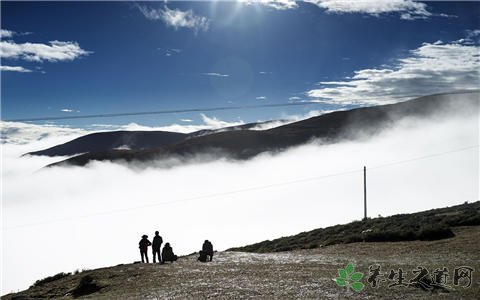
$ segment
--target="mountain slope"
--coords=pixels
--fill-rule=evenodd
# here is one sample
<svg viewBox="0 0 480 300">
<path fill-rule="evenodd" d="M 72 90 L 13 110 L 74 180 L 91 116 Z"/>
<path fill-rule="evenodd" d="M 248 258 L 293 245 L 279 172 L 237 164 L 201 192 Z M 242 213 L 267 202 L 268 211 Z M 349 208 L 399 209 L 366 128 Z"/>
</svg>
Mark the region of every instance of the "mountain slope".
<svg viewBox="0 0 480 300">
<path fill-rule="evenodd" d="M 334 112 L 263 131 L 241 130 L 220 132 L 187 139 L 155 149 L 135 150 L 121 150 L 89 153 L 74 157 L 54 165 L 65 164 L 84 165 L 93 160 L 107 160 L 144 161 L 175 156 L 184 158 L 199 154 L 213 154 L 218 157 L 222 156 L 237 159 L 247 159 L 266 151 L 281 151 L 289 147 L 300 145 L 314 139 L 321 139 L 326 143 L 333 143 L 343 139 L 353 139 L 373 136 L 400 119 L 407 117 L 423 118 L 433 115 L 440 117 L 449 116 L 452 112 L 473 113 L 478 113 L 480 95 L 478 91 L 456 93 L 427 96 L 400 103 Z"/>
<path fill-rule="evenodd" d="M 460 205 L 409 214 L 401 214 L 383 218 L 383 217 L 376 218 L 323 228 L 316 229 L 308 232 L 303 232 L 293 236 L 279 238 L 271 241 L 269 240 L 242 247 L 232 248 L 226 251 L 233 251 L 256 252 L 260 253 L 286 251 L 323 247 L 327 245 L 360 242 L 364 241 L 369 242 L 390 242 L 420 240 L 434 240 L 453 237 L 452 227 L 465 226 L 480 226 L 480 201 L 472 203 L 467 203 Z"/>
<path fill-rule="evenodd" d="M 70 156 L 78 154 L 111 151 L 118 149 L 131 150 L 153 149 L 161 146 L 178 142 L 183 140 L 207 135 L 219 132 L 241 130 L 248 130 L 260 126 L 267 126 L 272 122 L 287 122 L 283 120 L 278 121 L 271 121 L 250 123 L 218 129 L 206 129 L 186 134 L 182 133 L 162 131 L 115 131 L 99 132 L 85 135 L 63 144 L 58 145 L 42 150 L 27 153 L 24 155 L 43 155 L 52 157 L 55 156 Z"/>
<path fill-rule="evenodd" d="M 452 285 L 454 268 L 468 265 L 476 270 L 480 269 L 480 226 L 453 227 L 454 237 L 435 241 L 369 242 L 331 245 L 317 248 L 273 253 L 251 253 L 232 251 L 216 253 L 212 263 L 197 262 L 195 254 L 179 258 L 178 262 L 162 264 L 150 264 L 130 263 L 79 272 L 74 274 L 62 273 L 39 280 L 26 290 L 16 293 L 2 296 L 2 299 L 39 299 L 58 298 L 71 299 L 77 297 L 96 299 L 184 299 L 211 298 L 231 299 L 248 298 L 278 298 L 282 299 L 301 298 L 330 298 L 415 299 L 434 298 L 445 299 L 477 299 L 480 292 L 480 284 L 474 272 L 471 287 L 466 288 L 462 285 L 456 286 Z M 431 272 L 444 266 L 449 269 L 449 290 L 436 289 L 427 291 L 413 285 L 394 288 L 387 287 L 396 280 L 387 280 L 389 270 L 403 269 L 406 282 L 414 277 L 413 271 L 419 266 L 425 267 Z M 362 281 L 366 287 L 360 294 L 353 294 L 344 287 L 338 287 L 332 279 L 338 276 L 338 269 L 343 268 L 350 262 L 354 263 L 355 270 L 366 274 Z M 371 265 L 380 265 L 385 279 L 375 289 L 367 280 Z M 439 215 L 449 215 L 478 206 L 479 202 L 464 207 L 458 206 L 422 212 Z"/>
<path fill-rule="evenodd" d="M 65 156 L 91 152 L 98 152 L 112 150 L 119 148 L 123 148 L 137 150 L 148 148 L 156 148 L 171 143 L 177 142 L 185 139 L 188 135 L 181 133 L 158 131 L 114 131 L 110 132 L 102 132 L 89 134 L 75 139 L 66 143 L 62 144 L 43 150 L 27 153 L 27 155 Z"/>
</svg>

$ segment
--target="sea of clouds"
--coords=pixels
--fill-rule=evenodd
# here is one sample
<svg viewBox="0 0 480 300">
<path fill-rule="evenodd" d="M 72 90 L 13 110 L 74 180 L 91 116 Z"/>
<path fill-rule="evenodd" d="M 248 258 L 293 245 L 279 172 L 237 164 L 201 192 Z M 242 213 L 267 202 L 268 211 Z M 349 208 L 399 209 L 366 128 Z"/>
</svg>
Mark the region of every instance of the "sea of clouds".
<svg viewBox="0 0 480 300">
<path fill-rule="evenodd" d="M 211 240 L 216 251 L 363 218 L 363 165 L 367 166 L 368 200 L 368 214 L 372 217 L 414 212 L 479 200 L 479 150 L 478 110 L 469 114 L 423 120 L 407 118 L 374 137 L 328 145 L 316 141 L 275 155 L 264 154 L 248 161 L 210 160 L 167 169 L 158 167 L 159 161 L 144 169 L 106 162 L 94 162 L 85 167 L 60 167 L 41 169 L 46 165 L 65 158 L 20 156 L 26 152 L 43 149 L 85 134 L 84 130 L 60 127 L 23 124 L 3 124 L 3 128 L 10 128 L 9 136 L 2 138 L 2 294 L 19 289 L 25 289 L 36 280 L 61 272 L 115 265 L 139 260 L 138 242 L 143 233 L 152 237 L 155 230 L 159 230 L 165 242 L 170 242 L 175 252 L 181 255 L 198 251 L 205 239 Z"/>
</svg>

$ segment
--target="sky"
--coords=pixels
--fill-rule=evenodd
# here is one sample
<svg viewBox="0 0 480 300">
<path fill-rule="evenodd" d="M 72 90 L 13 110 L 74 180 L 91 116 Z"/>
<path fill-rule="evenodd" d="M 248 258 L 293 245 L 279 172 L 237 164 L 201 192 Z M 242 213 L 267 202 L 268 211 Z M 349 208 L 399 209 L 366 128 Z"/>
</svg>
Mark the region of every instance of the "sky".
<svg viewBox="0 0 480 300">
<path fill-rule="evenodd" d="M 429 94 L 479 88 L 480 71 L 480 2 L 416 2 L 408 0 L 371 1 L 307 0 L 257 1 L 159 2 L 1 2 L 0 59 L 1 93 L 1 211 L 2 229 L 0 294 L 29 287 L 35 280 L 58 273 L 138 261 L 138 239 L 158 229 L 179 255 L 195 252 L 207 237 L 220 250 L 363 218 L 363 165 L 368 167 L 369 217 L 408 213 L 479 200 L 479 110 L 462 108 L 425 119 L 405 118 L 375 136 L 328 145 L 316 140 L 274 155 L 266 153 L 244 162 L 194 157 L 191 162 L 172 168 L 161 168 L 171 161 L 157 161 L 141 166 L 96 161 L 85 167 L 41 168 L 66 157 L 21 156 L 28 152 L 48 148 L 92 132 L 107 130 L 161 130 L 184 132 L 225 127 L 258 121 L 279 120 L 254 129 L 259 130 L 341 109 L 391 103 Z M 290 103 L 306 104 L 297 106 L 118 117 L 26 122 L 7 121 L 11 119 L 214 107 Z M 211 195 L 239 190 L 247 191 L 220 196 Z"/>
<path fill-rule="evenodd" d="M 139 2 L 1 2 L 1 120 L 50 116 L 63 116 L 261 104 L 284 104 L 292 102 L 314 102 L 302 107 L 262 108 L 215 112 L 208 115 L 232 122 L 251 122 L 305 114 L 309 112 L 399 101 L 417 96 L 460 89 L 478 88 L 480 2 L 415 2 L 408 0 L 351 2 L 334 0 L 312 0 L 307 2 L 282 1 Z M 132 123 L 150 126 L 162 126 L 174 123 L 185 124 L 201 124 L 204 120 L 198 112 L 162 115 L 55 121 L 54 124 L 86 128 L 95 124 L 124 125 Z"/>
</svg>

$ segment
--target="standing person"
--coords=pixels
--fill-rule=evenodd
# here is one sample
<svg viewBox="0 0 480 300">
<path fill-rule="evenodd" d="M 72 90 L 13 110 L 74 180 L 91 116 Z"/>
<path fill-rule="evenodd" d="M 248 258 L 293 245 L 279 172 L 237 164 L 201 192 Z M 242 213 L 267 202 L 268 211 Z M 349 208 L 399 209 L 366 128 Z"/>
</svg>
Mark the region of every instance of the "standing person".
<svg viewBox="0 0 480 300">
<path fill-rule="evenodd" d="M 213 246 L 211 242 L 207 240 L 205 240 L 203 245 L 202 247 L 202 251 L 205 255 L 209 257 L 209 261 L 211 262 L 213 258 L 214 253 Z"/>
<path fill-rule="evenodd" d="M 141 257 L 142 263 L 144 263 L 144 256 L 147 264 L 148 262 L 149 264 L 148 253 L 147 255 L 148 246 L 150 246 L 152 245 L 150 241 L 149 242 L 148 237 L 147 235 L 143 235 L 141 241 L 140 239 L 139 245 Z"/>
<path fill-rule="evenodd" d="M 162 263 L 161 253 L 160 249 L 163 242 L 163 240 L 161 236 L 159 236 L 159 231 L 155 231 L 155 236 L 153 239 L 152 249 L 153 255 L 153 263 L 156 263 L 156 256 L 158 256 L 158 262 L 161 263 Z"/>
</svg>

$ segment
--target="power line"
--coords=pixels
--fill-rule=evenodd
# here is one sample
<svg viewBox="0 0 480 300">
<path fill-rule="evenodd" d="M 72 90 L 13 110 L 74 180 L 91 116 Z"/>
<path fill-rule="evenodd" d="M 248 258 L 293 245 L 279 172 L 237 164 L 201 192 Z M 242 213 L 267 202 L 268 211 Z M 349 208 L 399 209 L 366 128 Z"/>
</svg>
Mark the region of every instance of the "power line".
<svg viewBox="0 0 480 300">
<path fill-rule="evenodd" d="M 450 151 L 433 154 L 414 158 L 410 159 L 393 162 L 375 166 L 371 167 L 369 167 L 369 170 L 382 168 L 400 164 L 407 163 L 419 160 L 422 160 L 439 156 L 454 153 L 463 151 L 480 147 L 480 145 L 473 145 L 475 146 L 471 146 L 454 150 Z"/>
<path fill-rule="evenodd" d="M 3 228 L 3 230 L 8 230 L 34 226 L 71 220 L 119 213 L 158 206 L 203 199 L 209 198 L 213 198 L 252 191 L 259 190 L 294 184 L 325 179 L 328 178 L 363 172 L 363 168 L 335 173 L 326 175 L 307 178 L 271 184 L 240 189 L 219 193 L 210 194 L 163 202 L 154 203 L 133 207 L 112 210 L 73 217 L 55 219 L 51 220 L 47 220 L 39 222 L 20 225 Z M 467 147 L 449 151 L 422 156 L 404 160 L 387 163 L 369 168 L 370 169 L 376 169 L 421 160 L 464 151 L 471 149 L 479 148 L 480 145 L 475 145 Z"/>
<path fill-rule="evenodd" d="M 62 116 L 52 116 L 29 118 L 25 118 L 7 119 L 2 121 L 9 122 L 17 122 L 40 121 L 62 120 L 75 119 L 104 118 L 127 116 L 147 115 L 170 114 L 175 113 L 198 112 L 223 111 L 228 110 L 248 109 L 259 108 L 285 107 L 292 106 L 296 106 L 317 105 L 322 103 L 314 102 L 302 102 L 300 103 L 282 103 L 272 104 L 250 105 L 232 106 L 214 107 L 192 108 L 184 109 L 166 110 L 154 111 L 132 112 L 114 113 L 96 114 L 84 115 Z"/>
<path fill-rule="evenodd" d="M 100 118 L 104 118 L 124 116 L 149 115 L 178 113 L 195 112 L 220 111 L 225 110 L 249 109 L 258 108 L 282 107 L 295 106 L 303 106 L 328 103 L 328 100 L 310 100 L 305 102 L 285 103 L 278 103 L 254 105 L 227 106 L 213 107 L 194 108 L 170 110 L 149 111 L 137 112 L 108 113 L 100 114 L 79 115 L 65 116 L 50 116 L 26 118 L 3 119 L 4 122 L 18 122 L 43 121 L 77 119 Z M 387 99 L 409 99 L 427 96 L 423 94 L 415 94 L 399 95 L 392 93 L 381 96 L 373 96 L 362 98 L 354 98 L 348 99 L 352 102 L 361 102 L 366 100 Z M 431 95 L 429 96 L 461 93 L 474 93 L 479 91 L 477 90 L 464 90 L 466 91 L 461 91 L 446 93 L 442 93 Z"/>
</svg>

